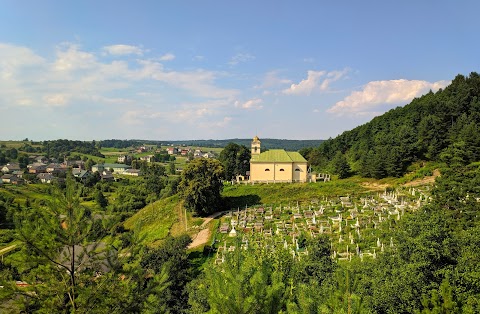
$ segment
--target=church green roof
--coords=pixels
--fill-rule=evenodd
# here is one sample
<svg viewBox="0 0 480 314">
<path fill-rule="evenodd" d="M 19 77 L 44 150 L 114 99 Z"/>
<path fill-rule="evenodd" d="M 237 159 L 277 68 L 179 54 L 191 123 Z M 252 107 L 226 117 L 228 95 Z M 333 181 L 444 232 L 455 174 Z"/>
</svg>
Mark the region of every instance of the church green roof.
<svg viewBox="0 0 480 314">
<path fill-rule="evenodd" d="M 251 161 L 252 162 L 308 162 L 300 153 L 296 152 L 288 152 L 282 149 L 273 149 L 262 153 L 259 155 L 253 155 Z"/>
</svg>

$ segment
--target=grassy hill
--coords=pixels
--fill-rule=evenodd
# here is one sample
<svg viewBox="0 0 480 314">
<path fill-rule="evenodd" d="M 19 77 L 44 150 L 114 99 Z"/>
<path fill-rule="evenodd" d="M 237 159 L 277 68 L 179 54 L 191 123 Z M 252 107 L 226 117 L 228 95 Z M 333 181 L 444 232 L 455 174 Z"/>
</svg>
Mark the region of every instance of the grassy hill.
<svg viewBox="0 0 480 314">
<path fill-rule="evenodd" d="M 416 164 L 407 175 L 401 178 L 386 178 L 380 180 L 355 176 L 347 179 L 335 179 L 329 182 L 305 183 L 292 183 L 241 185 L 226 185 L 222 193 L 224 204 L 224 209 L 235 209 L 260 204 L 268 205 L 270 204 L 295 205 L 297 202 L 304 205 L 326 198 L 336 198 L 342 196 L 360 197 L 369 193 L 381 191 L 389 187 L 404 185 L 432 184 L 434 179 L 433 172 L 440 164 L 430 163 L 425 165 Z M 178 195 L 160 200 L 143 208 L 125 222 L 124 226 L 131 230 L 138 230 L 137 234 L 148 244 L 153 245 L 157 244 L 168 235 L 178 235 L 185 232 L 185 213 L 182 202 Z M 191 213 L 187 213 L 188 235 L 194 235 L 200 230 L 199 225 L 203 222 L 203 218 L 193 217 Z M 214 221 L 209 226 L 213 229 Z"/>
</svg>

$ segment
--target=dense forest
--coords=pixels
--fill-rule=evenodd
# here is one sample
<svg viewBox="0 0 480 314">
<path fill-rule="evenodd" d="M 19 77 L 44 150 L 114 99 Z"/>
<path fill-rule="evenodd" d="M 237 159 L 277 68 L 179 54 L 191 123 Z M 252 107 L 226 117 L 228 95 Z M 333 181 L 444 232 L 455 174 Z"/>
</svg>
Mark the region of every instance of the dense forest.
<svg viewBox="0 0 480 314">
<path fill-rule="evenodd" d="M 411 163 L 419 160 L 428 161 L 440 161 L 449 164 L 465 165 L 471 162 L 479 160 L 480 154 L 480 75 L 472 72 L 469 77 L 458 75 L 448 87 L 435 93 L 430 92 L 423 96 L 415 99 L 409 104 L 403 107 L 395 108 L 365 124 L 343 133 L 336 138 L 327 140 L 318 147 L 302 149 L 301 153 L 306 157 L 312 166 L 324 170 L 328 169 L 344 176 L 349 173 L 356 173 L 364 177 L 382 178 L 389 176 L 398 177 L 404 174 Z"/>
</svg>

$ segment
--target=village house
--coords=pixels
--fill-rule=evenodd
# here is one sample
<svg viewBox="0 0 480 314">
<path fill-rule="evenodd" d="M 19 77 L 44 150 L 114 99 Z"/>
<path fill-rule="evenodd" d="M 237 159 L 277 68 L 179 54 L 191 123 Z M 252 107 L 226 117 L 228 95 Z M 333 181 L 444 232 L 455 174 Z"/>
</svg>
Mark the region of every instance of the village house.
<svg viewBox="0 0 480 314">
<path fill-rule="evenodd" d="M 1 171 L 4 173 L 13 173 L 11 172 L 16 171 L 21 170 L 19 164 L 17 163 L 8 163 L 2 167 Z"/>
<path fill-rule="evenodd" d="M 250 182 L 264 182 L 268 183 L 287 182 L 307 182 L 308 176 L 307 160 L 298 152 L 288 152 L 282 149 L 274 149 L 261 153 L 261 140 L 255 135 L 251 144 L 250 176 Z"/>
<path fill-rule="evenodd" d="M 112 173 L 112 172 L 105 170 L 100 173 L 101 180 L 104 181 L 110 182 L 115 181 L 115 179 Z"/>
<path fill-rule="evenodd" d="M 51 163 L 47 165 L 46 170 L 47 173 L 57 174 L 62 172 L 66 172 L 67 168 L 63 167 L 61 164 L 57 163 Z"/>
<path fill-rule="evenodd" d="M 146 162 L 150 163 L 155 161 L 155 156 L 153 155 L 146 155 L 148 156 L 144 156 L 140 157 L 140 160 L 144 161 L 148 161 Z"/>
<path fill-rule="evenodd" d="M 11 174 L 4 174 L 4 175 L 0 177 L 1 181 L 4 183 L 8 183 L 17 185 L 21 184 L 25 183 L 24 182 L 23 178 L 19 178 L 18 176 Z"/>
<path fill-rule="evenodd" d="M 203 157 L 204 152 L 202 150 L 198 149 L 197 148 L 194 152 L 193 156 L 195 157 L 193 158 L 199 158 Z"/>
<path fill-rule="evenodd" d="M 211 152 L 206 152 L 208 153 L 203 153 L 202 157 L 205 158 L 215 158 L 215 154 Z"/>
<path fill-rule="evenodd" d="M 91 174 L 89 171 L 77 168 L 73 168 L 72 171 L 72 175 L 76 178 L 83 182 L 85 182 Z"/>
<path fill-rule="evenodd" d="M 178 154 L 178 148 L 176 147 L 168 147 L 167 149 L 167 153 L 170 155 L 174 155 Z"/>
<path fill-rule="evenodd" d="M 131 162 L 133 159 L 134 158 L 130 155 L 122 155 L 117 157 L 117 162 L 123 164 L 131 163 Z"/>
<path fill-rule="evenodd" d="M 28 171 L 29 173 L 34 174 L 42 173 L 46 172 L 47 165 L 43 163 L 37 163 L 39 162 L 27 165 Z"/>
<path fill-rule="evenodd" d="M 111 169 L 116 173 L 122 174 L 123 173 L 128 169 L 131 169 L 132 167 L 125 164 L 112 164 L 106 163 L 104 164 L 96 164 L 92 166 L 92 172 L 93 172 L 97 171 L 101 173 L 102 172 L 105 170 L 109 170 Z"/>
<path fill-rule="evenodd" d="M 24 172 L 23 170 L 15 170 L 17 171 L 13 171 L 12 174 L 15 175 L 20 178 L 23 178 Z"/>
<path fill-rule="evenodd" d="M 52 183 L 55 178 L 51 173 L 41 173 L 37 175 L 37 179 L 42 183 Z"/>
<path fill-rule="evenodd" d="M 139 169 L 128 169 L 122 174 L 126 175 L 135 176 L 141 176 L 142 174 L 141 170 Z"/>
</svg>

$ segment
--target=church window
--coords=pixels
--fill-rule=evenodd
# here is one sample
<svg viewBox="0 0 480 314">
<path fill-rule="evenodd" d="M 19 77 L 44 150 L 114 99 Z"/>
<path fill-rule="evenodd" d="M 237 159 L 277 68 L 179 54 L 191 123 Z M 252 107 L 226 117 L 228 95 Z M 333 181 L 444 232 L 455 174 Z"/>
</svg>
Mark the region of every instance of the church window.
<svg viewBox="0 0 480 314">
<path fill-rule="evenodd" d="M 294 170 L 298 172 L 302 171 L 298 168 L 296 169 Z"/>
<path fill-rule="evenodd" d="M 270 169 L 268 168 L 266 168 L 265 171 L 270 171 Z"/>
<path fill-rule="evenodd" d="M 282 168 L 278 171 L 284 171 L 284 169 Z"/>
</svg>

